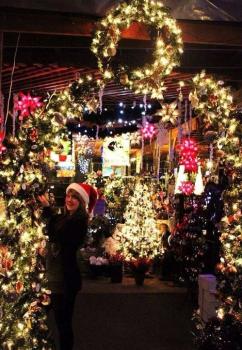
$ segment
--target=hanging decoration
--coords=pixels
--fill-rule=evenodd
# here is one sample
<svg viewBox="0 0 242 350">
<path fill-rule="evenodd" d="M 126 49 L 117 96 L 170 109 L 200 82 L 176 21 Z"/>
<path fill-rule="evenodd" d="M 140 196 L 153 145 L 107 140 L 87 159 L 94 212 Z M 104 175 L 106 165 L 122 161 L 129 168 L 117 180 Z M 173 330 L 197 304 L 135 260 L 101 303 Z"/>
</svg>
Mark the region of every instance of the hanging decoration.
<svg viewBox="0 0 242 350">
<path fill-rule="evenodd" d="M 130 139 L 130 143 L 131 147 L 134 146 L 140 146 L 140 145 L 142 141 L 142 137 L 140 132 L 138 131 L 132 133 L 128 133 Z"/>
<path fill-rule="evenodd" d="M 161 124 L 165 126 L 163 127 L 169 128 L 167 127 L 172 127 L 176 126 L 178 122 L 178 118 L 180 114 L 180 112 L 177 105 L 177 101 L 175 101 L 169 104 L 162 104 L 162 109 L 158 110 L 155 114 L 156 116 L 160 116 L 161 118 L 159 122 Z"/>
<path fill-rule="evenodd" d="M 18 99 L 16 100 L 16 104 L 14 107 L 19 113 L 19 120 L 23 120 L 26 117 L 30 117 L 28 116 L 35 112 L 36 109 L 41 107 L 44 104 L 40 101 L 41 97 L 32 97 L 29 92 L 26 96 L 24 93 L 20 92 L 18 95 Z"/>
<path fill-rule="evenodd" d="M 153 53 L 154 58 L 153 62 L 133 70 L 123 66 L 118 68 L 120 83 L 132 89 L 136 93 L 141 93 L 144 95 L 150 94 L 152 98 L 163 99 L 164 83 L 164 78 L 172 72 L 173 68 L 179 64 L 179 60 L 183 50 L 181 31 L 178 27 L 175 20 L 171 16 L 168 9 L 162 3 L 146 0 L 135 0 L 128 3 L 124 2 L 110 11 L 98 24 L 92 43 L 91 50 L 96 55 L 98 62 L 98 66 L 102 74 L 105 81 L 108 81 L 118 74 L 114 71 L 112 65 L 113 58 L 116 56 L 118 44 L 121 38 L 122 31 L 130 27 L 133 23 L 138 22 L 148 26 L 156 33 L 155 38 L 155 49 Z"/>
<path fill-rule="evenodd" d="M 150 139 L 150 140 L 154 137 L 156 133 L 156 129 L 155 126 L 147 121 L 145 121 L 142 126 L 141 131 L 142 134 L 145 139 Z"/>
<path fill-rule="evenodd" d="M 197 172 L 198 164 L 197 153 L 198 155 L 198 148 L 196 143 L 195 140 L 188 138 L 184 138 L 179 146 L 179 153 L 180 159 L 179 163 L 185 166 L 185 171 L 190 172 Z"/>
<path fill-rule="evenodd" d="M 201 195 L 204 189 L 202 177 L 201 168 L 198 161 L 198 148 L 195 140 L 188 138 L 183 138 L 181 143 L 178 147 L 179 157 L 180 157 L 179 162 L 180 165 L 175 187 L 175 194 L 183 193 L 188 196 L 193 193 L 196 195 Z"/>
<path fill-rule="evenodd" d="M 86 109 L 90 113 L 97 113 L 98 108 L 101 109 L 101 101 L 102 97 L 100 97 L 100 91 L 103 91 L 104 85 L 103 81 L 94 77 L 96 76 L 89 74 L 82 77 L 78 80 L 74 82 L 69 86 L 69 90 L 71 98 L 74 104 L 76 103 Z"/>
</svg>

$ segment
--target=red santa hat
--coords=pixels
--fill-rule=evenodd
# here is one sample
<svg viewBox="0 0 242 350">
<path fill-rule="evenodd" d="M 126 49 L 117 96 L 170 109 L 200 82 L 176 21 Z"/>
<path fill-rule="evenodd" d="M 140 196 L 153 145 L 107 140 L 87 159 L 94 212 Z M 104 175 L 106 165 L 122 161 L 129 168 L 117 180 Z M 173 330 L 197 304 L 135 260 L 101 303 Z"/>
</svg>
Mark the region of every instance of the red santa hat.
<svg viewBox="0 0 242 350">
<path fill-rule="evenodd" d="M 97 199 L 97 191 L 91 185 L 83 183 L 72 183 L 67 187 L 66 192 L 66 194 L 69 190 L 73 190 L 77 192 L 80 196 L 86 205 L 88 209 L 88 213 L 91 214 L 95 206 Z"/>
</svg>

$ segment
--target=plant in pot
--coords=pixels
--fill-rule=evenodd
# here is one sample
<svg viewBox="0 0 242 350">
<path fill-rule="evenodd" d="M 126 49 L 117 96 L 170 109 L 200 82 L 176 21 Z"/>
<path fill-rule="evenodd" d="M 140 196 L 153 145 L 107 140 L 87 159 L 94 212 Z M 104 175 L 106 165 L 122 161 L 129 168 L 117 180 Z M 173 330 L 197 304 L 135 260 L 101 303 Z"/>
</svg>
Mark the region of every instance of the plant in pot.
<svg viewBox="0 0 242 350">
<path fill-rule="evenodd" d="M 124 258 L 122 254 L 118 253 L 112 255 L 110 255 L 108 261 L 109 259 L 109 265 L 111 282 L 114 283 L 120 283 L 122 282 L 123 274 L 123 266 Z"/>
<path fill-rule="evenodd" d="M 143 285 L 146 273 L 148 272 L 151 266 L 152 262 L 152 261 L 150 258 L 146 257 L 140 257 L 130 260 L 129 265 L 133 273 L 136 285 L 141 286 Z"/>
</svg>

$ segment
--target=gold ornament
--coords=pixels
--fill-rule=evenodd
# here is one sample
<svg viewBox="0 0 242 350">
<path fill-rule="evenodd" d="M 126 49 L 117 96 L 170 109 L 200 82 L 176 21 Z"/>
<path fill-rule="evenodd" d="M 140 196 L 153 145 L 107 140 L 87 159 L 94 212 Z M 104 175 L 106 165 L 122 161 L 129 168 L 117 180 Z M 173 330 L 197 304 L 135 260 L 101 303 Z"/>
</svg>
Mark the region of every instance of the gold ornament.
<svg viewBox="0 0 242 350">
<path fill-rule="evenodd" d="M 175 101 L 170 104 L 163 104 L 161 109 L 156 112 L 155 115 L 161 116 L 161 122 L 164 124 L 171 123 L 173 126 L 176 125 L 178 120 L 177 120 L 180 114 L 180 113 L 177 107 L 177 102 Z"/>
</svg>

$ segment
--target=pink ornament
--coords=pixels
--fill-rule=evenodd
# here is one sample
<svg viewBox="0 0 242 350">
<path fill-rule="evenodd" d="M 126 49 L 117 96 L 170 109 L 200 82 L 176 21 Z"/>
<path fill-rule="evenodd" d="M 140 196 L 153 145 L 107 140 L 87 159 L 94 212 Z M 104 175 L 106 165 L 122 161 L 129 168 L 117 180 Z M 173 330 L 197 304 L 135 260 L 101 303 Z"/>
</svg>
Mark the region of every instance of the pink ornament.
<svg viewBox="0 0 242 350">
<path fill-rule="evenodd" d="M 179 162 L 180 164 L 185 166 L 185 171 L 192 172 L 197 172 L 198 166 L 198 158 L 197 160 L 198 149 L 197 145 L 195 141 L 191 139 L 183 139 L 180 146 L 179 147 L 180 160 Z"/>
<path fill-rule="evenodd" d="M 32 97 L 29 92 L 27 95 L 24 95 L 21 91 L 18 95 L 18 99 L 15 104 L 15 110 L 20 112 L 19 119 L 22 120 L 26 117 L 27 117 L 31 114 L 38 108 L 42 106 L 43 104 L 44 103 L 40 102 L 41 97 Z"/>
<path fill-rule="evenodd" d="M 148 138 L 152 139 L 156 132 L 156 130 L 153 124 L 148 123 L 150 122 L 145 122 L 142 128 L 141 127 L 141 131 L 142 133 L 144 138 L 148 139 Z"/>
<path fill-rule="evenodd" d="M 194 183 L 191 181 L 182 181 L 180 187 L 179 185 L 179 189 L 183 194 L 187 195 L 191 195 L 193 193 L 194 189 Z"/>
</svg>

